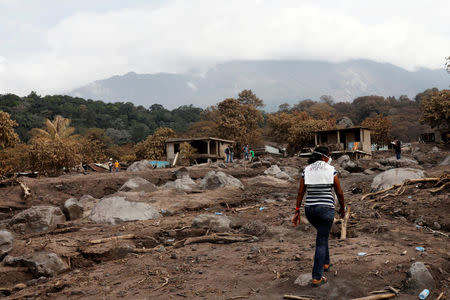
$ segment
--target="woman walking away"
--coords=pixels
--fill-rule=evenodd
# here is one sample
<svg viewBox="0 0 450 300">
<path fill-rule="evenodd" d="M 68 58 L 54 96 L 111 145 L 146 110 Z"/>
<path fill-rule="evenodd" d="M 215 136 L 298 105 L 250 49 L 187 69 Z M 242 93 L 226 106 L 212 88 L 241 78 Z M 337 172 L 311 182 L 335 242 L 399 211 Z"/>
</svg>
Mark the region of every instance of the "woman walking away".
<svg viewBox="0 0 450 300">
<path fill-rule="evenodd" d="M 335 168 L 330 165 L 331 159 L 328 147 L 317 147 L 308 161 L 309 165 L 305 167 L 301 180 L 296 205 L 296 211 L 292 221 L 295 226 L 300 223 L 300 208 L 304 194 L 306 191 L 305 213 L 308 220 L 317 230 L 315 254 L 312 275 L 312 286 L 319 286 L 327 282 L 327 278 L 323 276 L 323 272 L 328 271 L 331 265 L 330 262 L 328 242 L 330 232 L 334 219 L 335 206 L 334 205 L 334 198 L 332 192 L 332 186 L 338 198 L 340 205 L 339 213 L 342 219 L 345 214 L 344 194 L 341 188 L 339 180 L 336 174 Z"/>
</svg>

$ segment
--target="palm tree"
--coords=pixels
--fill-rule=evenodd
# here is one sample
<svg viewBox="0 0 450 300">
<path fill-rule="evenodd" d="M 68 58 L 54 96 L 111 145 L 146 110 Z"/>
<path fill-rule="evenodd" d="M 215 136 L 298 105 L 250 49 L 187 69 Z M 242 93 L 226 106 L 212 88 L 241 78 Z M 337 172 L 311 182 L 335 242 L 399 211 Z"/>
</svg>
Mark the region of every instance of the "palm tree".
<svg viewBox="0 0 450 300">
<path fill-rule="evenodd" d="M 69 127 L 71 120 L 63 117 L 57 114 L 53 121 L 46 119 L 44 125 L 44 129 L 34 128 L 31 132 L 34 138 L 38 138 L 40 137 L 52 139 L 52 140 L 57 139 L 70 138 L 73 133 L 76 129 L 73 127 Z"/>
</svg>

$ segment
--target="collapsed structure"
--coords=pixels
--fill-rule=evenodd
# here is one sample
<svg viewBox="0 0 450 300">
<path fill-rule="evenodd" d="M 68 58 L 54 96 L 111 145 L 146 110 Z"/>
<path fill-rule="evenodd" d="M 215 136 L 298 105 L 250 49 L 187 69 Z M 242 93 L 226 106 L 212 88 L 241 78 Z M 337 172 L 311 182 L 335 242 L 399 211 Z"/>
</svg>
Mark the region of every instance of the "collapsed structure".
<svg viewBox="0 0 450 300">
<path fill-rule="evenodd" d="M 170 138 L 165 141 L 166 149 L 167 161 L 172 162 L 175 160 L 176 156 L 180 151 L 180 145 L 185 142 L 191 145 L 196 151 L 193 157 L 198 163 L 201 163 L 209 161 L 215 161 L 219 159 L 223 159 L 226 157 L 225 150 L 228 146 L 232 146 L 234 143 L 234 141 L 212 137 L 200 137 L 198 138 Z"/>
</svg>

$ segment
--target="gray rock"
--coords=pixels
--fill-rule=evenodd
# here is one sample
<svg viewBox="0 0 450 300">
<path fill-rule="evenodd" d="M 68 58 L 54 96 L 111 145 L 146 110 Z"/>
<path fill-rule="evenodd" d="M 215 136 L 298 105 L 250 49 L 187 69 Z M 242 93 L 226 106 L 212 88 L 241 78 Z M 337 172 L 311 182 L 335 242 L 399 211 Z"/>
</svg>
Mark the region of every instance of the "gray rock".
<svg viewBox="0 0 450 300">
<path fill-rule="evenodd" d="M 347 162 L 351 160 L 349 156 L 347 155 L 344 155 L 340 156 L 337 160 L 338 165 L 342 167 L 343 163 Z"/>
<path fill-rule="evenodd" d="M 78 201 L 78 202 L 83 208 L 83 218 L 89 216 L 92 210 L 96 204 L 97 203 L 99 202 L 99 199 L 97 199 L 89 195 L 83 195 Z"/>
<path fill-rule="evenodd" d="M 148 160 L 142 160 L 140 161 L 134 162 L 134 163 L 130 165 L 127 169 L 127 172 L 135 172 L 144 171 L 152 168 L 151 165 Z"/>
<path fill-rule="evenodd" d="M 82 205 L 75 198 L 71 198 L 67 200 L 66 200 L 63 208 L 65 213 L 69 220 L 75 220 L 80 218 L 83 217 L 83 213 L 84 209 Z"/>
<path fill-rule="evenodd" d="M 189 173 L 187 168 L 183 167 L 181 167 L 181 168 L 177 170 L 173 173 L 176 179 L 181 179 L 186 176 L 190 177 L 189 176 Z"/>
<path fill-rule="evenodd" d="M 396 168 L 409 167 L 416 167 L 419 165 L 418 161 L 409 158 L 403 157 L 401 159 L 397 160 L 396 157 L 389 157 L 389 158 L 382 160 L 380 160 L 380 163 L 385 166 L 391 166 Z"/>
<path fill-rule="evenodd" d="M 257 161 L 259 162 L 255 162 L 251 164 L 251 168 L 261 168 L 263 166 L 262 163 L 263 162 Z"/>
<path fill-rule="evenodd" d="M 363 173 L 367 175 L 371 175 L 375 174 L 375 172 L 369 169 L 366 169 L 366 171 L 365 169 Z"/>
<path fill-rule="evenodd" d="M 310 273 L 305 273 L 298 276 L 299 277 L 295 280 L 294 284 L 299 286 L 304 287 L 310 285 L 312 281 L 312 274 Z"/>
<path fill-rule="evenodd" d="M 211 171 L 207 173 L 207 175 L 201 180 L 200 187 L 203 189 L 209 190 L 218 188 L 227 187 L 235 187 L 243 189 L 244 187 L 240 180 L 239 180 L 232 176 L 219 171 L 218 172 L 214 171 Z"/>
<path fill-rule="evenodd" d="M 175 189 L 181 191 L 188 191 L 199 188 L 198 184 L 190 178 L 188 174 L 184 174 L 182 178 L 177 179 L 174 181 L 170 181 L 166 183 L 163 187 L 167 189 Z"/>
<path fill-rule="evenodd" d="M 247 223 L 243 226 L 242 226 L 240 231 L 246 234 L 248 234 L 256 236 L 260 236 L 264 234 L 267 230 L 267 226 L 263 223 L 261 221 L 255 220 Z"/>
<path fill-rule="evenodd" d="M 279 165 L 272 165 L 271 167 L 264 171 L 264 174 L 267 175 L 274 176 L 282 171 L 281 170 L 278 166 Z"/>
<path fill-rule="evenodd" d="M 13 236 L 9 231 L 5 230 L 0 230 L 0 261 L 12 250 L 13 244 L 13 240 L 14 240 Z"/>
<path fill-rule="evenodd" d="M 447 166 L 450 165 L 450 155 L 448 155 L 439 165 L 443 166 Z"/>
<path fill-rule="evenodd" d="M 441 149 L 436 146 L 434 146 L 431 150 L 430 152 L 432 153 L 436 153 L 441 152 Z"/>
<path fill-rule="evenodd" d="M 269 168 L 271 167 L 271 162 L 267 160 L 262 160 L 261 162 L 262 166 Z"/>
<path fill-rule="evenodd" d="M 376 176 L 373 180 L 371 186 L 372 190 L 382 190 L 390 187 L 396 184 L 401 184 L 405 181 L 409 179 L 417 179 L 425 177 L 425 174 L 423 170 L 416 169 L 410 168 L 396 168 L 381 173 Z"/>
<path fill-rule="evenodd" d="M 69 266 L 60 258 L 54 253 L 48 252 L 37 252 L 30 255 L 18 257 L 7 256 L 4 260 L 5 265 L 14 266 L 19 266 L 28 267 L 31 273 L 36 277 L 44 276 L 47 277 L 51 277 L 61 273 L 69 269 Z"/>
<path fill-rule="evenodd" d="M 156 190 L 156 186 L 152 183 L 143 178 L 139 177 L 134 177 L 125 182 L 119 190 L 119 191 L 128 192 L 130 191 L 135 192 L 142 192 L 140 191 L 148 192 L 152 192 Z"/>
<path fill-rule="evenodd" d="M 66 219 L 63 213 L 60 208 L 52 206 L 34 206 L 21 212 L 16 215 L 10 220 L 9 225 L 16 231 L 25 231 L 29 230 L 35 232 L 41 232 L 49 230 L 55 229 L 58 224 L 64 223 Z"/>
<path fill-rule="evenodd" d="M 195 217 L 192 223 L 192 227 L 199 228 L 206 228 L 216 232 L 226 232 L 230 230 L 230 225 L 231 221 L 228 217 L 224 215 L 206 214 L 202 214 Z"/>
<path fill-rule="evenodd" d="M 281 170 L 282 171 L 288 175 L 292 178 L 299 178 L 300 176 L 300 172 L 298 168 L 292 167 L 284 166 L 280 168 Z"/>
<path fill-rule="evenodd" d="M 282 171 L 274 175 L 275 178 L 286 180 L 291 180 L 291 178 L 286 172 Z"/>
<path fill-rule="evenodd" d="M 426 288 L 431 290 L 435 287 L 435 282 L 431 274 L 423 262 L 414 262 L 411 266 L 407 273 L 407 278 L 405 284 L 408 290 L 415 294 L 419 294 L 422 290 Z"/>
<path fill-rule="evenodd" d="M 227 166 L 222 162 L 220 163 L 218 163 L 218 167 L 220 168 L 227 169 Z"/>
<path fill-rule="evenodd" d="M 156 209 L 146 203 L 140 202 L 135 202 L 127 201 L 126 197 L 116 196 L 102 198 L 95 206 L 89 217 L 93 221 L 97 223 L 114 224 L 126 221 L 145 220 L 157 219 L 161 216 Z"/>
</svg>

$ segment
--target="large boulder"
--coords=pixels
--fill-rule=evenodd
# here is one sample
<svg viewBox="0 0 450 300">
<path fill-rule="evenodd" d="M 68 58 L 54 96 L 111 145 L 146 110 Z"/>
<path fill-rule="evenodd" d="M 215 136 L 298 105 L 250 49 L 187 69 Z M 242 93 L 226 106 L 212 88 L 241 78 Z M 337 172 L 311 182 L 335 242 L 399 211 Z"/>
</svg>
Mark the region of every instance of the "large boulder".
<svg viewBox="0 0 450 300">
<path fill-rule="evenodd" d="M 283 166 L 280 168 L 282 172 L 286 173 L 288 175 L 292 178 L 299 178 L 300 176 L 300 172 L 298 168 L 286 166 Z"/>
<path fill-rule="evenodd" d="M 373 180 L 371 186 L 372 190 L 382 190 L 391 187 L 392 185 L 401 184 L 405 181 L 411 179 L 417 179 L 425 177 L 425 174 L 423 170 L 416 169 L 410 168 L 396 168 L 381 173 L 376 176 Z"/>
<path fill-rule="evenodd" d="M 448 156 L 438 165 L 444 166 L 446 166 L 450 165 L 450 155 L 446 155 Z"/>
<path fill-rule="evenodd" d="M 24 232 L 29 230 L 35 232 L 43 232 L 49 230 L 55 229 L 57 225 L 65 222 L 66 220 L 65 216 L 60 208 L 52 206 L 34 206 L 21 212 L 16 215 L 10 220 L 9 225 L 16 231 Z"/>
<path fill-rule="evenodd" d="M 272 176 L 279 179 L 290 180 L 291 178 L 287 172 L 281 170 L 278 166 L 279 165 L 272 165 L 271 167 L 264 171 L 264 174 L 267 175 Z"/>
<path fill-rule="evenodd" d="M 126 192 L 132 191 L 133 192 L 143 192 L 141 191 L 148 192 L 152 192 L 156 190 L 156 186 L 152 183 L 143 178 L 139 177 L 133 177 L 123 184 L 119 191 Z"/>
<path fill-rule="evenodd" d="M 224 215 L 206 214 L 202 214 L 197 216 L 193 219 L 192 226 L 192 227 L 197 228 L 204 228 L 209 229 L 216 232 L 225 232 L 230 230 L 230 225 L 231 221 L 228 217 Z"/>
<path fill-rule="evenodd" d="M 125 197 L 117 196 L 109 196 L 111 197 L 102 198 L 95 206 L 92 210 L 89 218 L 93 221 L 97 223 L 114 224 L 126 221 L 145 220 L 149 220 L 159 218 L 160 215 L 156 209 L 146 203 L 140 202 L 134 202 L 128 201 Z"/>
<path fill-rule="evenodd" d="M 0 230 L 0 261 L 12 250 L 13 242 L 14 239 L 12 234 L 9 231 L 5 230 Z"/>
<path fill-rule="evenodd" d="M 184 175 L 184 176 L 174 181 L 170 181 L 166 183 L 163 187 L 167 189 L 175 189 L 179 191 L 190 191 L 194 189 L 198 189 L 199 188 L 198 184 L 189 177 L 189 175 Z"/>
<path fill-rule="evenodd" d="M 4 264 L 10 266 L 17 266 L 28 267 L 31 273 L 37 278 L 41 276 L 50 277 L 54 276 L 63 272 L 69 269 L 69 266 L 59 257 L 55 253 L 49 252 L 36 252 L 29 255 L 17 257 L 7 256 L 4 260 Z"/>
<path fill-rule="evenodd" d="M 151 169 L 151 165 L 148 160 L 142 160 L 133 163 L 127 168 L 127 172 L 135 172 L 144 171 L 150 169 Z"/>
<path fill-rule="evenodd" d="M 84 210 L 83 206 L 79 203 L 77 199 L 73 198 L 69 198 L 71 199 L 66 200 L 64 204 L 64 208 L 63 209 L 65 213 L 69 220 L 75 220 L 80 218 L 83 217 L 83 210 Z"/>
<path fill-rule="evenodd" d="M 431 290 L 434 288 L 435 282 L 431 274 L 423 262 L 414 262 L 411 266 L 407 273 L 406 286 L 409 291 L 415 294 L 419 294 L 423 289 L 427 289 Z"/>
<path fill-rule="evenodd" d="M 409 167 L 416 167 L 419 165 L 418 161 L 409 158 L 403 157 L 400 159 L 396 159 L 396 157 L 390 157 L 383 160 L 380 160 L 380 163 L 385 166 L 391 166 L 396 168 Z"/>
<path fill-rule="evenodd" d="M 337 159 L 337 162 L 340 167 L 345 170 L 349 172 L 361 172 L 365 170 L 359 166 L 359 164 L 351 160 L 349 156 L 347 155 L 343 155 Z"/>
<path fill-rule="evenodd" d="M 78 204 L 82 206 L 83 208 L 83 218 L 86 217 L 88 217 L 91 213 L 92 210 L 96 204 L 97 203 L 99 202 L 99 199 L 97 199 L 89 195 L 84 195 L 78 200 Z"/>
<path fill-rule="evenodd" d="M 235 187 L 243 189 L 244 187 L 240 180 L 232 176 L 219 171 L 218 172 L 214 171 L 209 171 L 206 175 L 201 181 L 200 186 L 203 189 L 209 190 L 218 188 L 227 187 Z"/>
</svg>

